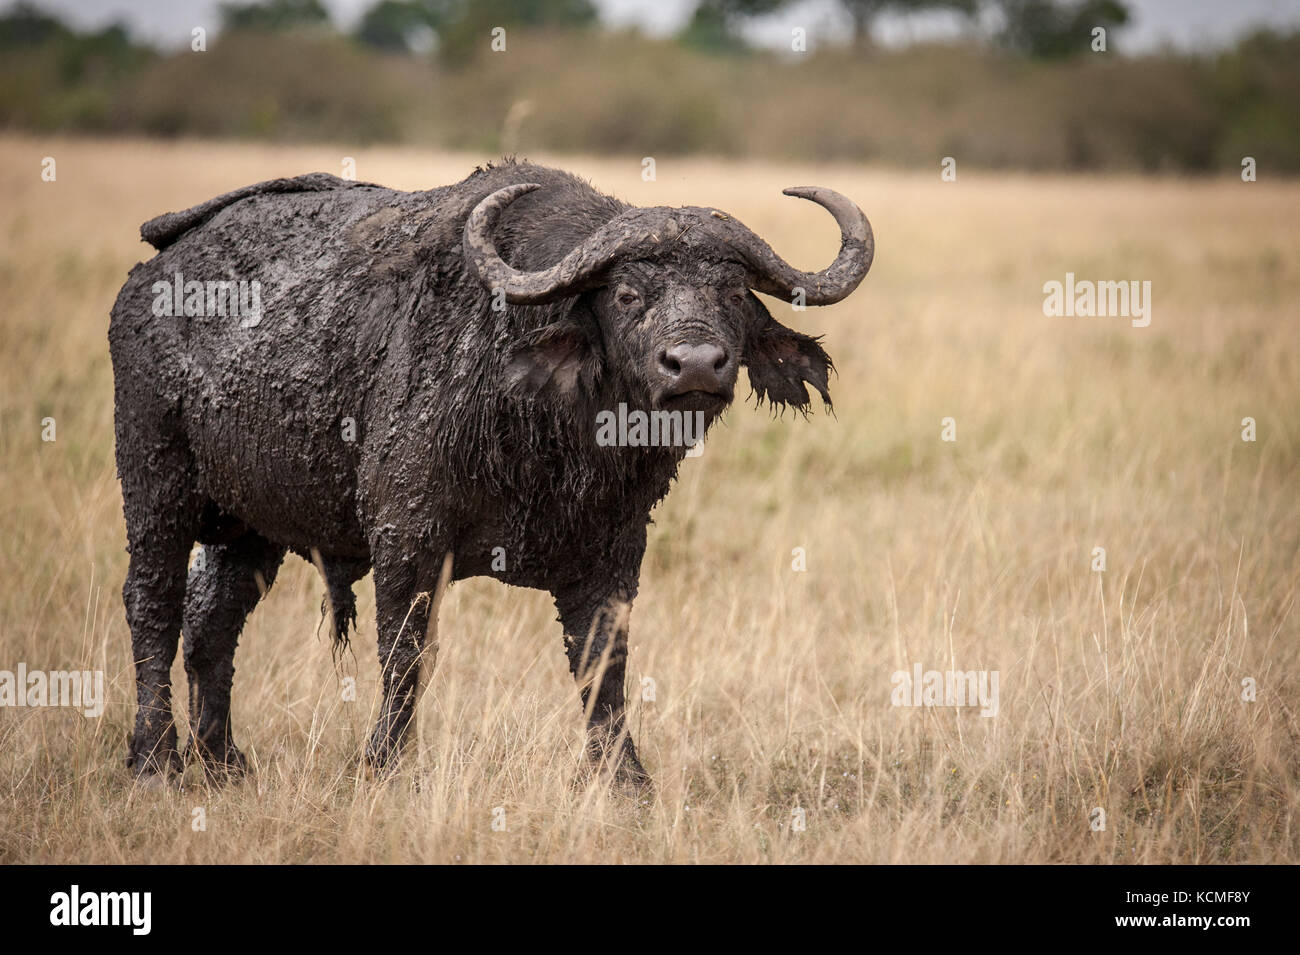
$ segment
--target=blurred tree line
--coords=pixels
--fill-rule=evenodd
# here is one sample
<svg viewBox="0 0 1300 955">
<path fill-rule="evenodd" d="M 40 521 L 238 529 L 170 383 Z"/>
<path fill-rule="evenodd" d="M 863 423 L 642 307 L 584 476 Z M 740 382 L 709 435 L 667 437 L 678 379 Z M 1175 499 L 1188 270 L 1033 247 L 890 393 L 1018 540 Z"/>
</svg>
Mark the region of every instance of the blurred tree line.
<svg viewBox="0 0 1300 955">
<path fill-rule="evenodd" d="M 791 0 L 701 0 L 677 37 L 660 41 L 629 31 L 601 31 L 592 0 L 375 0 L 347 34 L 337 29 L 321 0 L 224 2 L 203 51 L 162 52 L 137 42 L 121 24 L 82 33 L 25 2 L 0 15 L 0 126 L 14 129 L 303 140 L 422 142 L 488 153 L 501 149 L 505 116 L 517 117 L 507 143 L 511 148 L 655 154 L 709 152 L 717 155 L 923 163 L 948 154 L 979 167 L 1206 170 L 1236 168 L 1245 154 L 1274 169 L 1300 172 L 1300 35 L 1257 34 L 1218 54 L 1120 57 L 1114 35 L 1129 19 L 1119 0 L 837 0 L 847 29 L 842 44 L 817 42 L 802 56 L 749 46 L 748 28 Z M 964 40 L 889 49 L 871 45 L 880 17 L 936 11 L 969 25 Z M 509 57 L 492 54 L 491 30 L 508 27 Z M 1093 29 L 1107 29 L 1107 54 L 1093 53 Z"/>
<path fill-rule="evenodd" d="M 493 26 L 556 27 L 587 27 L 596 24 L 597 11 L 591 0 L 379 0 L 367 9 L 354 34 L 360 42 L 391 51 L 423 52 L 434 37 L 443 56 L 459 63 L 469 59 Z M 974 20 L 985 8 L 994 8 L 1001 24 L 995 39 L 1009 49 L 1034 57 L 1061 58 L 1088 49 L 1092 27 L 1112 29 L 1128 22 L 1127 8 L 1118 0 L 856 0 L 836 0 L 851 24 L 851 43 L 860 48 L 870 45 L 873 25 L 882 13 L 911 14 L 945 9 Z M 748 48 L 742 34 L 746 24 L 791 5 L 792 0 L 699 0 L 680 40 L 713 51 L 738 51 Z M 327 24 L 330 17 L 319 0 L 267 0 L 260 2 L 222 4 L 223 24 L 226 29 L 273 30 Z"/>
</svg>

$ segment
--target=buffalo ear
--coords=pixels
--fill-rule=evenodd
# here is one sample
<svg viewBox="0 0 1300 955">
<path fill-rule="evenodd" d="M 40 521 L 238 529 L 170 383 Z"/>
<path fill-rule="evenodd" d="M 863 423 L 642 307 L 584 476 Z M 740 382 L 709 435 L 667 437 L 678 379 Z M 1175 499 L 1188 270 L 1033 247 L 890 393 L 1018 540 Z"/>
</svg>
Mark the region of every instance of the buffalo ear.
<svg viewBox="0 0 1300 955">
<path fill-rule="evenodd" d="M 594 375 L 593 348 L 585 330 L 576 322 L 565 319 L 528 333 L 511 351 L 505 369 L 505 385 L 508 392 L 519 397 L 533 398 L 545 395 L 562 398 L 573 396 L 583 386 L 590 387 Z"/>
<path fill-rule="evenodd" d="M 820 339 L 796 332 L 780 324 L 768 314 L 759 332 L 748 344 L 744 358 L 751 385 L 761 407 L 765 397 L 775 409 L 790 406 L 806 414 L 811 400 L 805 383 L 813 385 L 829 409 L 832 405 L 828 389 L 828 378 L 833 369 L 833 362 L 820 344 Z"/>
</svg>

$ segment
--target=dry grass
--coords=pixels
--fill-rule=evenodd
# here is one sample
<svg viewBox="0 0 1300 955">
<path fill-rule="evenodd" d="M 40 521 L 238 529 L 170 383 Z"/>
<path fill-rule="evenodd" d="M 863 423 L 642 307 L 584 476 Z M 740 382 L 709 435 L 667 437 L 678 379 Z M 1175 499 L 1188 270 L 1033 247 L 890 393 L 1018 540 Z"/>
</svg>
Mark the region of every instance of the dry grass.
<svg viewBox="0 0 1300 955">
<path fill-rule="evenodd" d="M 443 606 L 440 656 L 402 774 L 385 786 L 358 779 L 357 755 L 376 709 L 373 589 L 360 585 L 361 636 L 340 672 L 358 678 L 358 703 L 343 702 L 319 619 L 320 584 L 313 567 L 293 560 L 247 627 L 236 664 L 235 736 L 257 767 L 251 782 L 211 792 L 191 778 L 184 792 L 132 792 L 122 761 L 133 701 L 129 640 L 120 600 L 125 541 L 113 464 L 107 312 L 128 267 L 148 253 L 134 238 L 139 221 L 260 178 L 338 167 L 343 149 L 0 139 L 0 477 L 0 669 L 104 667 L 110 696 L 98 721 L 64 710 L 0 709 L 0 861 L 125 862 L 451 861 L 866 862 L 1292 862 L 1300 860 L 1297 587 L 1300 565 L 1299 184 L 1159 180 L 911 175 L 856 169 L 660 161 L 658 183 L 641 183 L 639 159 L 563 162 L 635 203 L 708 203 L 732 210 L 800 266 L 827 261 L 836 238 L 822 211 L 780 197 L 779 188 L 809 180 L 841 189 L 867 208 L 880 238 L 877 265 L 860 292 L 839 307 L 777 316 L 823 334 L 838 365 L 835 417 L 777 421 L 738 405 L 657 513 L 632 626 L 630 683 L 653 677 L 657 699 L 635 704 L 631 720 L 659 794 L 642 806 L 575 782 L 581 722 L 548 597 L 478 579 L 453 586 Z M 1136 330 L 1123 319 L 1045 319 L 1040 285 L 1069 271 L 1084 277 L 1152 281 L 1153 324 Z M 1000 671 L 1001 713 L 890 707 L 891 673 L 914 663 Z M 475 158 L 387 150 L 359 153 L 358 177 L 413 189 L 460 179 Z M 57 157 L 58 182 L 39 181 L 41 156 Z M 1108 571 L 1090 572 L 1092 547 L 1106 547 Z M 940 441 L 941 417 L 957 419 L 957 442 Z M 57 418 L 57 442 L 39 440 L 43 416 Z M 1258 442 L 1240 440 L 1242 417 L 1258 420 Z M 791 548 L 807 548 L 807 572 L 791 571 Z M 1257 702 L 1240 701 L 1242 678 L 1258 681 Z M 1105 832 L 1088 828 L 1094 806 L 1108 812 Z M 196 806 L 206 808 L 207 831 L 190 828 Z M 806 831 L 792 830 L 793 808 L 806 810 Z M 492 829 L 494 807 L 505 807 L 506 831 Z"/>
</svg>

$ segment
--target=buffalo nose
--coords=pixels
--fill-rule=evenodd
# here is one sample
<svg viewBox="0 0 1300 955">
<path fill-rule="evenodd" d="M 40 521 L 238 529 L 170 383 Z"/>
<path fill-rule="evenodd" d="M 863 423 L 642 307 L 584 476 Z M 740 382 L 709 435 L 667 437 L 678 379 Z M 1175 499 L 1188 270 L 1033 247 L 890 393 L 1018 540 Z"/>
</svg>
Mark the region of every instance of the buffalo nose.
<svg viewBox="0 0 1300 955">
<path fill-rule="evenodd" d="M 729 364 L 729 356 L 726 350 L 717 344 L 677 344 L 660 352 L 659 361 L 660 370 L 671 382 L 671 391 L 676 394 L 692 391 L 715 393 L 724 390 L 723 376 Z"/>
</svg>

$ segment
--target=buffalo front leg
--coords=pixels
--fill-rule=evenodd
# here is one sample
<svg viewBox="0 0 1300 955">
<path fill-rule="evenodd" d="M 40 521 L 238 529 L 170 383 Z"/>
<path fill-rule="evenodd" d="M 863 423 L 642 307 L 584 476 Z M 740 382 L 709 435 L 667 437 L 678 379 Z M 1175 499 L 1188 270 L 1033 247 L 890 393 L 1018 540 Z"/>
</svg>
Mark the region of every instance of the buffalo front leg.
<svg viewBox="0 0 1300 955">
<path fill-rule="evenodd" d="M 370 766 L 379 776 L 392 767 L 406 740 L 418 697 L 423 657 L 431 620 L 435 620 L 439 569 L 418 561 L 397 559 L 385 560 L 377 554 L 374 566 L 379 655 L 383 692 L 380 715 L 367 747 L 366 756 Z"/>
<path fill-rule="evenodd" d="M 560 592 L 556 596 L 570 668 L 578 685 L 587 720 L 589 758 L 602 770 L 612 770 L 615 782 L 640 790 L 649 787 L 651 780 L 641 764 L 625 724 L 625 675 L 631 594 L 623 591 L 597 598 L 585 598 L 576 594 Z"/>
</svg>

